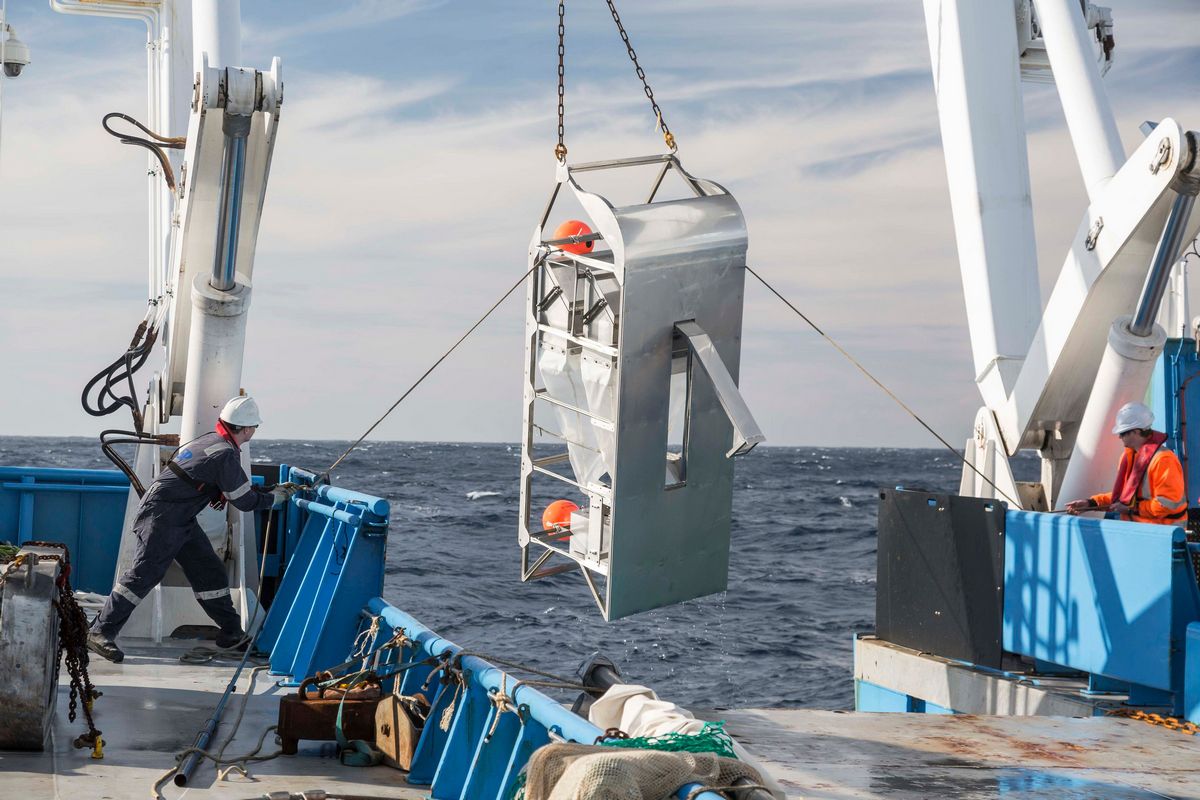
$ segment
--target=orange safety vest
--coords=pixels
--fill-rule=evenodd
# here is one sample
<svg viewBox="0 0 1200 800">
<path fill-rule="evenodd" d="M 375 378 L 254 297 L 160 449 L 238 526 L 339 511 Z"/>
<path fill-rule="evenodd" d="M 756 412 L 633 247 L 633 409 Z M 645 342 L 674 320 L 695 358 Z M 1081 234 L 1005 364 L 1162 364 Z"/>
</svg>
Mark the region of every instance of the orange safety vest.
<svg viewBox="0 0 1200 800">
<path fill-rule="evenodd" d="M 1182 466 L 1175 453 L 1161 446 L 1151 459 L 1130 505 L 1131 513 L 1121 515 L 1122 519 L 1138 522 L 1173 525 L 1181 524 L 1187 515 L 1187 504 Z M 1091 498 L 1100 509 L 1107 509 L 1114 501 L 1113 492 L 1094 494 Z M 1121 458 L 1120 471 L 1127 472 L 1133 468 L 1133 459 L 1137 456 L 1133 449 L 1125 448 Z"/>
</svg>

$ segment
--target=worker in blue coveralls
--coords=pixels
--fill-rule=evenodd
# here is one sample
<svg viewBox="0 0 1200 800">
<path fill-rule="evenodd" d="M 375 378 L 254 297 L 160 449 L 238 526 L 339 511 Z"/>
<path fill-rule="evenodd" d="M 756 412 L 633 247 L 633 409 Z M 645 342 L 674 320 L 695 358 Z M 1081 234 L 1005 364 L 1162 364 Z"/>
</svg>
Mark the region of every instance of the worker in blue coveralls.
<svg viewBox="0 0 1200 800">
<path fill-rule="evenodd" d="M 227 501 L 243 512 L 262 510 L 290 499 L 297 489 L 289 484 L 266 490 L 253 486 L 241 465 L 239 449 L 253 437 L 261 420 L 256 402 L 248 395 L 232 398 L 221 411 L 214 431 L 199 437 L 178 448 L 141 500 L 133 526 L 136 543 L 133 565 L 121 575 L 89 632 L 88 649 L 117 664 L 125 657 L 114 641 L 135 608 L 164 577 L 172 562 L 177 560 L 203 609 L 221 629 L 215 641 L 219 648 L 245 647 L 245 635 L 232 602 L 225 568 L 196 519 L 206 504 L 222 509 Z"/>
</svg>

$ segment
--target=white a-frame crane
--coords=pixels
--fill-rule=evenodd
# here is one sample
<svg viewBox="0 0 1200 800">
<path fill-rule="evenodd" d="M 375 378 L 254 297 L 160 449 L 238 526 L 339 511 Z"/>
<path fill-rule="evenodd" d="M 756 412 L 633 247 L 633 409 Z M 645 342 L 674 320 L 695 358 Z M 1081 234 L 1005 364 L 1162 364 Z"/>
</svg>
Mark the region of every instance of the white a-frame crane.
<svg viewBox="0 0 1200 800">
<path fill-rule="evenodd" d="M 1113 28 L 1110 10 L 1076 0 L 1014 0 L 982 3 L 971 0 L 925 0 L 926 21 L 977 383 L 984 401 L 968 446 L 961 493 L 1015 500 L 1026 508 L 1056 507 L 1071 499 L 1088 496 L 1110 482 L 1121 444 L 1107 432 L 1117 407 L 1143 397 L 1166 335 L 1157 321 L 1183 245 L 1197 237 L 1200 217 L 1191 213 L 1200 178 L 1197 137 L 1169 118 L 1146 128 L 1147 138 L 1126 158 L 1102 79 L 1113 58 Z M 1021 80 L 1056 84 L 1089 200 L 1047 304 L 1040 301 Z M 1042 455 L 1042 481 L 1018 486 L 1013 480 L 1007 457 L 1030 447 Z M 1173 336 L 1181 334 L 1183 303 L 1167 309 Z"/>
</svg>

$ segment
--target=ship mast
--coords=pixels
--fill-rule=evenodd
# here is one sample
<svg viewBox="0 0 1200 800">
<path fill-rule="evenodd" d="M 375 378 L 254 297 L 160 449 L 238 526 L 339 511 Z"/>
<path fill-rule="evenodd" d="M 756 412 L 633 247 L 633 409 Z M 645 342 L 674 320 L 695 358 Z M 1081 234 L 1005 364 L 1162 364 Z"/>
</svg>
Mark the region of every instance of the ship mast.
<svg viewBox="0 0 1200 800">
<path fill-rule="evenodd" d="M 122 464 L 132 482 L 117 572 L 124 571 L 133 556 L 132 523 L 138 504 L 139 486 L 148 486 L 175 445 L 213 430 L 220 407 L 241 391 L 246 322 L 256 243 L 282 97 L 281 67 L 276 58 L 267 72 L 241 66 L 240 0 L 51 0 L 52 8 L 63 13 L 141 20 L 147 28 L 147 136 L 122 137 L 123 142 L 143 145 L 150 151 L 149 278 L 149 309 L 140 329 L 139 367 L 156 341 L 165 347 L 163 367 L 152 376 L 144 404 L 128 397 L 106 406 L 118 373 L 109 370 L 92 414 L 101 415 L 127 405 L 133 410 L 138 446 L 133 466 Z M 230 585 L 244 618 L 257 608 L 257 554 L 252 516 L 233 510 L 208 510 L 198 520 L 217 552 L 230 566 Z M 131 619 L 131 633 L 159 638 L 181 624 L 206 621 L 184 578 L 174 569 Z M 164 435 L 178 417 L 179 437 Z M 242 448 L 243 466 L 249 474 L 249 450 Z"/>
</svg>

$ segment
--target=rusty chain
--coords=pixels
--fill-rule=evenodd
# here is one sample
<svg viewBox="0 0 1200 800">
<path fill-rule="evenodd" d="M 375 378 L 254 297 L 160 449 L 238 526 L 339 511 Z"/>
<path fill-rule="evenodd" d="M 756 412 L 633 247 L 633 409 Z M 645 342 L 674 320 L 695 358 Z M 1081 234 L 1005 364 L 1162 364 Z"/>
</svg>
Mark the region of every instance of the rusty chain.
<svg viewBox="0 0 1200 800">
<path fill-rule="evenodd" d="M 103 758 L 101 731 L 97 730 L 91 713 L 94 700 L 101 695 L 91 682 L 88 670 L 89 658 L 87 647 L 88 625 L 86 615 L 75 599 L 69 579 L 71 568 L 69 550 L 64 543 L 47 541 L 27 541 L 23 546 L 48 547 L 62 550 L 61 554 L 36 554 L 36 561 L 58 561 L 61 567 L 56 583 L 59 596 L 52 602 L 59 618 L 58 649 L 55 659 L 55 685 L 62 665 L 65 662 L 70 678 L 68 720 L 73 723 L 77 720 L 79 703 L 82 699 L 83 713 L 88 730 L 73 741 L 75 748 L 91 748 L 93 759 Z M 0 582 L 27 561 L 30 554 L 22 553 L 12 560 L 0 578 Z"/>
</svg>

